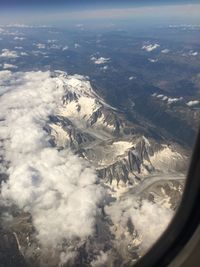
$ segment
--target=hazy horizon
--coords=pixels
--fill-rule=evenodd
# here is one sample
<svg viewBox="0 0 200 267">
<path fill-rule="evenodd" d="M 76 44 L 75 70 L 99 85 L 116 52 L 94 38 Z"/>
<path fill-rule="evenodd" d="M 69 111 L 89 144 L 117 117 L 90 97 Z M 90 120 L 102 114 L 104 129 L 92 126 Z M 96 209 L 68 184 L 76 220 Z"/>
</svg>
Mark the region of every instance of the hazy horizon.
<svg viewBox="0 0 200 267">
<path fill-rule="evenodd" d="M 117 1 L 113 1 L 109 5 L 104 3 L 95 5 L 96 1 L 89 5 L 87 1 L 81 4 L 78 0 L 73 6 L 69 0 L 68 5 L 61 4 L 61 0 L 57 5 L 47 4 L 40 4 L 35 1 L 35 4 L 25 5 L 21 3 L 17 6 L 11 3 L 12 1 L 6 5 L 0 4 L 1 9 L 0 12 L 0 24 L 15 24 L 19 23 L 22 24 L 42 24 L 56 26 L 62 25 L 63 26 L 71 22 L 75 23 L 94 22 L 101 22 L 105 24 L 110 22 L 119 23 L 126 21 L 127 22 L 139 22 L 150 24 L 164 24 L 183 23 L 200 24 L 200 4 L 193 3 L 189 5 L 187 2 L 181 3 L 177 1 L 172 4 L 171 2 L 164 3 L 162 2 L 158 4 L 154 1 L 147 2 L 143 1 L 144 5 L 139 5 L 137 0 L 132 4 L 127 1 L 123 4 L 121 4 Z"/>
</svg>

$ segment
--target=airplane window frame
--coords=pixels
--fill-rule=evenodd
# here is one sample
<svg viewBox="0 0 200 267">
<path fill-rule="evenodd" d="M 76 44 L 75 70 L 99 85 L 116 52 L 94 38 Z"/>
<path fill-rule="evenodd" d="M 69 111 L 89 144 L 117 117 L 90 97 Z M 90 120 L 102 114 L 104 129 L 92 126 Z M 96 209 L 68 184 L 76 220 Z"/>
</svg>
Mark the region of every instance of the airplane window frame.
<svg viewBox="0 0 200 267">
<path fill-rule="evenodd" d="M 147 253 L 138 260 L 133 266 L 136 267 L 165 267 L 170 265 L 173 261 L 181 252 L 193 237 L 198 228 L 200 224 L 200 211 L 199 207 L 200 199 L 200 131 L 199 129 L 191 160 L 191 161 L 181 202 L 179 207 L 174 217 L 168 227 L 158 240 Z"/>
</svg>

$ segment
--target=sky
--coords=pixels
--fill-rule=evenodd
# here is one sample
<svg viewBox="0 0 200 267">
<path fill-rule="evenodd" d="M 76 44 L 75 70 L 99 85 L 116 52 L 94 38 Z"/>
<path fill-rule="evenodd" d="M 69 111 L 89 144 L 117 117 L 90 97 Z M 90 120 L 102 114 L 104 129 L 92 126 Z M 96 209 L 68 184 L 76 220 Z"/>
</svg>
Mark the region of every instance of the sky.
<svg viewBox="0 0 200 267">
<path fill-rule="evenodd" d="M 58 1 L 52 0 L 28 0 L 30 1 L 24 0 L 1 0 L 0 5 L 9 6 L 48 6 L 59 6 L 57 5 L 64 6 L 107 6 L 118 5 L 116 6 L 133 5 L 141 6 L 150 5 L 157 5 L 176 4 L 190 4 L 199 3 L 199 0 L 147 0 L 100 0 L 56 0 Z"/>
<path fill-rule="evenodd" d="M 51 0 L 31 0 L 27 1 L 23 0 L 0 0 L 0 24 L 19 23 L 38 24 L 61 24 L 71 21 L 76 21 L 80 22 L 88 20 L 105 20 L 109 21 L 126 20 L 143 20 L 152 21 L 156 20 L 158 22 L 166 20 L 167 21 L 186 23 L 200 23 L 200 1 L 195 0 L 191 1 L 183 0 L 170 1 L 158 0 L 150 1 L 152 0 L 128 0 L 124 1 L 116 0 L 105 1 L 91 0 L 79 0 L 75 1 L 71 0 L 66 1 L 62 0 L 55 1 Z"/>
</svg>

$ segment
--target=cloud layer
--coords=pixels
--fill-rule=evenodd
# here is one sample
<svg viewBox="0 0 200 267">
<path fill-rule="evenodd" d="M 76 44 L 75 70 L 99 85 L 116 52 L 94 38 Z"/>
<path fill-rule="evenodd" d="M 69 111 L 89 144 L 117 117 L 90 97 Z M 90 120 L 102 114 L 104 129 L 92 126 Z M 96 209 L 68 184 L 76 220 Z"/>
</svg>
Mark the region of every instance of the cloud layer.
<svg viewBox="0 0 200 267">
<path fill-rule="evenodd" d="M 93 234 L 96 218 L 98 215 L 98 205 L 103 195 L 101 186 L 97 184 L 97 180 L 96 175 L 93 169 L 88 167 L 86 163 L 81 159 L 74 155 L 68 150 L 64 151 L 60 151 L 50 146 L 48 134 L 44 129 L 50 115 L 54 114 L 59 104 L 64 93 L 64 88 L 62 82 L 57 77 L 51 78 L 49 72 L 31 72 L 21 73 L 19 72 L 14 74 L 9 71 L 0 72 L 0 83 L 3 88 L 0 99 L 1 114 L 0 121 L 0 139 L 3 140 L 3 157 L 5 161 L 10 163 L 7 172 L 9 176 L 9 180 L 2 185 L 2 199 L 16 203 L 20 209 L 32 213 L 33 223 L 37 231 L 37 236 L 42 246 L 49 247 L 55 247 L 62 243 L 63 238 L 68 239 L 72 239 L 76 237 L 83 239 Z"/>
</svg>

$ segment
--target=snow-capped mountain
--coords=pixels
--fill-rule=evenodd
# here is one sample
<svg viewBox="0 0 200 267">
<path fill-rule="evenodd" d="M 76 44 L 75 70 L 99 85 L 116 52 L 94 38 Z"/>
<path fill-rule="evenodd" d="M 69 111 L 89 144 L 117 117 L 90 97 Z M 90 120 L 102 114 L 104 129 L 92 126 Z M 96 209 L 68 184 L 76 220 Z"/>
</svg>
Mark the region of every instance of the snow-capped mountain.
<svg viewBox="0 0 200 267">
<path fill-rule="evenodd" d="M 186 157 L 184 151 L 178 145 L 171 143 L 162 143 L 140 134 L 137 127 L 126 120 L 125 115 L 118 110 L 104 102 L 104 100 L 93 90 L 88 78 L 78 75 L 71 76 L 63 73 L 55 72 L 53 76 L 56 76 L 59 80 L 59 85 L 64 87 L 65 91 L 62 104 L 54 117 L 50 117 L 49 123 L 47 127 L 52 137 L 52 143 L 60 148 L 64 148 L 69 147 L 95 167 L 100 177 L 111 184 L 112 180 L 121 181 L 125 184 L 136 184 L 146 176 L 155 172 L 183 172 L 186 168 Z"/>
</svg>

